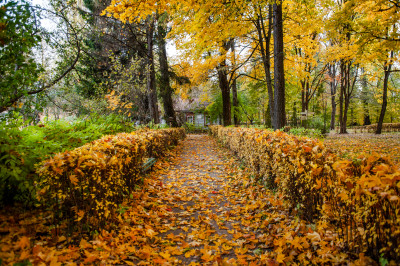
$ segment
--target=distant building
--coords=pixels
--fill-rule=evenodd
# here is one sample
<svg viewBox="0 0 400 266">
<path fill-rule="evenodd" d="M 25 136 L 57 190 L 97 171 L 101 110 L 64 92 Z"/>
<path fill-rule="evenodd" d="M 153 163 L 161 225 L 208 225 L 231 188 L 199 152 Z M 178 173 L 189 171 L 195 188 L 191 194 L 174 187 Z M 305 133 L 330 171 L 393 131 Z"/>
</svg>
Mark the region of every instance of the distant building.
<svg viewBox="0 0 400 266">
<path fill-rule="evenodd" d="M 205 127 L 209 125 L 220 124 L 220 123 L 219 119 L 213 120 L 212 121 L 210 115 L 208 115 L 206 111 L 202 110 L 178 110 L 176 111 L 177 115 L 177 118 L 180 123 L 185 123 L 192 124 L 196 126 L 200 126 Z"/>
</svg>

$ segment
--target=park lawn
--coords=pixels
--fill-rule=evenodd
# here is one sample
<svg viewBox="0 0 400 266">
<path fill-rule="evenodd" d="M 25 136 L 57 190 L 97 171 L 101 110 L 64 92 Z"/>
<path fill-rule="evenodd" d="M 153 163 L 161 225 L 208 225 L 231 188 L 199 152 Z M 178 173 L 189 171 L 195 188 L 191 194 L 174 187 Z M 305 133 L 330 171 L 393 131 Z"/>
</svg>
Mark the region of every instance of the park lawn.
<svg viewBox="0 0 400 266">
<path fill-rule="evenodd" d="M 376 153 L 379 155 L 387 156 L 389 158 L 398 165 L 400 162 L 400 133 L 389 133 L 378 135 L 371 133 L 358 133 L 356 134 L 347 134 L 343 135 L 335 134 L 329 135 L 324 141 L 325 145 L 330 148 L 336 151 L 341 157 L 346 158 L 352 159 L 357 157 L 363 153 L 367 155 L 372 155 Z"/>
</svg>

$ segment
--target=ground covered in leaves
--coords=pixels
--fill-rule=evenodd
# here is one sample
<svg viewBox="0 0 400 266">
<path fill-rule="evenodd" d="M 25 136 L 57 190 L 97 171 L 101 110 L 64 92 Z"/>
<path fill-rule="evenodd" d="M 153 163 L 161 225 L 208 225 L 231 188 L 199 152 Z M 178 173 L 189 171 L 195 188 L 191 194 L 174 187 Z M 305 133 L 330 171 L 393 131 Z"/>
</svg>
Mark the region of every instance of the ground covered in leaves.
<svg viewBox="0 0 400 266">
<path fill-rule="evenodd" d="M 324 142 L 326 146 L 331 148 L 338 152 L 338 154 L 345 158 L 354 158 L 363 153 L 369 155 L 376 153 L 386 156 L 392 160 L 396 163 L 400 163 L 400 133 L 384 133 L 380 135 L 377 135 L 373 133 L 352 133 L 350 134 L 334 134 L 330 135 L 326 138 Z"/>
<path fill-rule="evenodd" d="M 361 254 L 345 254 L 345 250 L 337 240 L 335 232 L 326 223 L 309 224 L 296 218 L 296 212 L 289 213 L 285 203 L 278 194 L 268 191 L 260 184 L 254 183 L 246 168 L 228 151 L 220 147 L 213 138 L 203 135 L 189 135 L 187 139 L 172 152 L 166 160 L 158 162 L 155 170 L 146 177 L 143 185 L 120 206 L 119 215 L 108 231 L 96 232 L 91 236 L 81 235 L 65 235 L 63 231 L 53 227 L 48 212 L 30 211 L 11 215 L 9 210 L 3 210 L 0 217 L 0 257 L 5 265 L 14 262 L 29 262 L 35 265 L 119 264 L 128 265 L 221 265 L 340 264 L 346 262 L 363 265 L 375 263 Z"/>
</svg>

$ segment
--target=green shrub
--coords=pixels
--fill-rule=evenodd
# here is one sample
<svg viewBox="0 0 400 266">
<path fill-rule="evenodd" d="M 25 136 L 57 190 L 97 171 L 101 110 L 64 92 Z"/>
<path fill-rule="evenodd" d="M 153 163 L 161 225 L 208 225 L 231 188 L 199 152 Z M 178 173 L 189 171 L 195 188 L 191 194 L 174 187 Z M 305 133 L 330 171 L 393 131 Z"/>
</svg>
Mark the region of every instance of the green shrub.
<svg viewBox="0 0 400 266">
<path fill-rule="evenodd" d="M 187 133 L 196 134 L 207 133 L 209 131 L 208 127 L 200 126 L 190 123 L 185 123 L 185 125 L 184 126 L 187 132 Z"/>
<path fill-rule="evenodd" d="M 311 119 L 310 119 L 309 123 L 309 127 L 313 129 L 315 129 L 319 131 L 323 134 L 326 133 L 327 129 L 325 124 L 324 123 L 324 118 L 320 116 L 318 116 Z"/>
<path fill-rule="evenodd" d="M 289 133 L 290 134 L 298 136 L 306 136 L 306 137 L 322 139 L 324 138 L 324 136 L 321 131 L 322 130 L 312 128 L 308 128 L 308 129 L 301 127 L 297 128 L 290 128 Z"/>
<path fill-rule="evenodd" d="M 72 149 L 83 145 L 84 144 L 100 138 L 104 135 L 115 134 L 121 132 L 131 132 L 134 128 L 132 123 L 126 122 L 116 115 L 106 117 L 96 116 L 89 119 L 72 121 L 61 120 L 53 121 L 34 126 L 26 126 L 21 119 L 16 119 L 9 121 L 1 121 L 0 126 L 0 204 L 11 204 L 15 202 L 21 202 L 28 206 L 34 203 L 35 188 L 33 184 L 37 177 L 34 170 L 37 163 L 48 158 L 57 153 Z"/>
</svg>

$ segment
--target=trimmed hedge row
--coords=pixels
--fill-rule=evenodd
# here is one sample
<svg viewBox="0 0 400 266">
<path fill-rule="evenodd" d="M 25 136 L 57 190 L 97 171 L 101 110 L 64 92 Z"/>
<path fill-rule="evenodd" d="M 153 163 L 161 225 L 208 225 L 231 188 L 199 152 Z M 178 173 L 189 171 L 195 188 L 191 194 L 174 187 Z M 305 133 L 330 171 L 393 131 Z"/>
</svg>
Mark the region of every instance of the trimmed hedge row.
<svg viewBox="0 0 400 266">
<path fill-rule="evenodd" d="M 353 161 L 345 160 L 340 160 L 336 154 L 327 149 L 321 141 L 304 137 L 297 137 L 278 131 L 273 132 L 266 130 L 239 128 L 226 128 L 219 126 L 211 126 L 211 133 L 241 158 L 246 161 L 257 179 L 282 193 L 287 200 L 291 209 L 297 209 L 301 217 L 310 221 L 318 219 L 326 219 L 336 228 L 339 238 L 347 247 L 350 251 L 359 253 L 364 252 L 378 260 L 381 256 L 396 261 L 400 261 L 400 172 L 397 166 L 392 164 L 387 158 L 379 157 L 361 157 Z"/>
<path fill-rule="evenodd" d="M 53 206 L 56 220 L 68 220 L 70 225 L 74 224 L 90 228 L 101 228 L 108 221 L 115 217 L 118 206 L 122 202 L 124 197 L 132 191 L 141 179 L 140 172 L 144 160 L 149 157 L 161 157 L 173 146 L 177 145 L 179 140 L 185 138 L 185 131 L 181 128 L 171 128 L 173 129 L 150 130 L 140 130 L 136 132 L 105 136 L 101 138 L 76 149 L 55 155 L 54 157 L 41 163 L 36 169 L 41 181 L 37 185 L 39 189 L 38 197 L 41 202 Z"/>
</svg>

